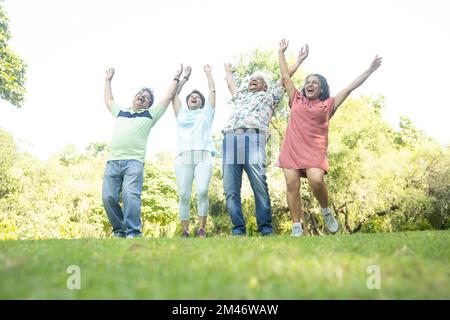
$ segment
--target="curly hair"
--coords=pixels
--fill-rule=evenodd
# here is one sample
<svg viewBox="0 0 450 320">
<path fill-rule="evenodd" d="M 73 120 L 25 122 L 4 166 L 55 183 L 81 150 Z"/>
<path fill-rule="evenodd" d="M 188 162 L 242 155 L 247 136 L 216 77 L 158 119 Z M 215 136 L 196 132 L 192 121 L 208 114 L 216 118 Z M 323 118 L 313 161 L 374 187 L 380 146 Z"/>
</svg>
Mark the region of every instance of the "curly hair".
<svg viewBox="0 0 450 320">
<path fill-rule="evenodd" d="M 311 74 L 306 77 L 305 82 L 305 84 L 309 77 L 314 76 L 316 76 L 319 80 L 322 91 L 319 97 L 319 101 L 323 101 L 329 98 L 330 97 L 329 86 L 326 78 L 320 74 Z M 301 91 L 301 92 L 304 97 L 305 95 L 306 97 L 304 85 Z"/>
</svg>

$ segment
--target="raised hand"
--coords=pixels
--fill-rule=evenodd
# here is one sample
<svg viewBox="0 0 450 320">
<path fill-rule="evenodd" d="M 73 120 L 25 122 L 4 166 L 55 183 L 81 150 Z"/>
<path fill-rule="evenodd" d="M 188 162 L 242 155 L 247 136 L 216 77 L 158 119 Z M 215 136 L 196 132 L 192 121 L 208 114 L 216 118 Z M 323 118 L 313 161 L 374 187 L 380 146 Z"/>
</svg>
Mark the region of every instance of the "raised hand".
<svg viewBox="0 0 450 320">
<path fill-rule="evenodd" d="M 376 55 L 374 59 L 368 69 L 366 70 L 346 87 L 342 90 L 334 97 L 335 101 L 335 105 L 334 109 L 336 110 L 345 100 L 350 94 L 353 90 L 357 88 L 364 83 L 373 72 L 378 69 L 381 64 L 382 60 L 382 58 L 377 55 Z"/>
<path fill-rule="evenodd" d="M 113 68 L 108 68 L 106 71 L 105 80 L 110 81 L 111 81 L 114 75 L 115 71 L 115 69 Z"/>
<path fill-rule="evenodd" d="M 184 64 L 180 63 L 180 68 L 176 71 L 175 76 L 175 78 L 179 79 L 183 71 L 183 65 Z"/>
<path fill-rule="evenodd" d="M 225 63 L 224 65 L 226 72 L 228 72 L 232 73 L 233 71 L 233 67 L 231 63 Z"/>
<path fill-rule="evenodd" d="M 309 52 L 309 48 L 307 44 L 303 47 L 302 47 L 300 51 L 298 56 L 298 60 L 299 62 L 303 62 L 308 56 Z"/>
<path fill-rule="evenodd" d="M 279 51 L 284 53 L 286 50 L 289 44 L 289 41 L 285 39 L 282 39 L 279 43 Z"/>
<path fill-rule="evenodd" d="M 212 69 L 212 68 L 209 64 L 205 64 L 207 65 L 203 66 L 203 68 L 206 74 L 210 74 Z"/>
<path fill-rule="evenodd" d="M 224 65 L 226 72 L 226 79 L 228 88 L 233 97 L 238 90 L 238 86 L 237 88 L 235 81 L 233 74 L 233 67 L 231 63 L 225 63 Z"/>
<path fill-rule="evenodd" d="M 184 68 L 184 77 L 188 79 L 189 79 L 190 75 L 191 75 L 192 69 L 190 66 L 188 66 Z"/>
<path fill-rule="evenodd" d="M 380 67 L 382 61 L 382 57 L 378 57 L 378 55 L 376 55 L 369 68 L 370 72 L 374 72 L 376 70 Z"/>
</svg>

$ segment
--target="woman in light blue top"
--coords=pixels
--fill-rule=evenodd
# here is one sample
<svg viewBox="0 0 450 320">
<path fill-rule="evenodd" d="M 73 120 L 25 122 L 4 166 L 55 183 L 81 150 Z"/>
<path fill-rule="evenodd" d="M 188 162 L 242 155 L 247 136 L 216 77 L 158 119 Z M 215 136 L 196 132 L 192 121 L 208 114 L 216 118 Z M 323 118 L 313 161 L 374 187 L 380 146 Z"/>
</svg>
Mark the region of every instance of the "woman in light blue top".
<svg viewBox="0 0 450 320">
<path fill-rule="evenodd" d="M 213 168 L 212 154 L 215 149 L 213 144 L 211 127 L 214 116 L 216 99 L 214 82 L 211 72 L 211 66 L 205 65 L 204 70 L 207 77 L 209 89 L 209 95 L 207 101 L 200 91 L 194 90 L 186 96 L 186 105 L 182 105 L 179 96 L 180 91 L 189 78 L 191 71 L 191 67 L 186 67 L 184 77 L 179 83 L 177 92 L 172 101 L 173 108 L 177 122 L 177 155 L 175 165 L 176 179 L 179 196 L 179 213 L 183 231 L 182 237 L 189 237 L 189 219 L 192 185 L 195 178 L 196 191 L 198 200 L 199 227 L 197 231 L 197 237 L 206 237 L 205 227 L 207 219 L 208 209 L 209 204 L 208 199 L 208 190 Z"/>
</svg>

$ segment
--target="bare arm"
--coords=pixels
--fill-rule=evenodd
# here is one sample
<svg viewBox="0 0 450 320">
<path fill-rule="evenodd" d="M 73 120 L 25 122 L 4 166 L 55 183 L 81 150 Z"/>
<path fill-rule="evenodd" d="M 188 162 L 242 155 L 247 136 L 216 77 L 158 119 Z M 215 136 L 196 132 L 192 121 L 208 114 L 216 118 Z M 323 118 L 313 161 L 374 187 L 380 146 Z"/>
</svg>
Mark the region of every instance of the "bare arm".
<svg viewBox="0 0 450 320">
<path fill-rule="evenodd" d="M 114 103 L 114 99 L 113 97 L 111 85 L 111 81 L 113 77 L 115 72 L 114 68 L 110 68 L 106 70 L 105 80 L 104 95 L 104 100 L 106 105 L 110 111 L 112 111 L 112 107 Z"/>
<path fill-rule="evenodd" d="M 172 100 L 172 105 L 175 116 L 177 116 L 179 112 L 179 110 L 181 106 L 181 102 L 179 98 L 179 94 L 181 91 L 184 85 L 189 79 L 192 70 L 190 66 L 188 66 L 184 69 L 184 73 L 185 73 L 183 78 L 178 85 L 176 93 Z"/>
<path fill-rule="evenodd" d="M 382 58 L 377 55 L 372 62 L 369 68 L 365 71 L 358 77 L 350 83 L 347 87 L 342 90 L 334 97 L 335 101 L 335 105 L 334 110 L 336 110 L 345 100 L 350 94 L 353 90 L 357 88 L 364 83 L 371 74 L 378 69 L 381 64 L 382 60 Z"/>
<path fill-rule="evenodd" d="M 233 65 L 229 63 L 225 63 L 224 65 L 226 72 L 226 79 L 229 91 L 233 97 L 236 93 L 238 89 L 235 82 L 233 75 L 232 66 Z"/>
<path fill-rule="evenodd" d="M 192 68 L 189 66 L 188 66 L 184 68 L 184 73 L 183 80 L 182 78 L 179 84 L 178 83 L 177 96 L 181 91 L 182 89 L 185 84 L 189 79 L 192 71 Z"/>
<path fill-rule="evenodd" d="M 283 86 L 288 94 L 289 98 L 289 103 L 291 103 L 294 95 L 297 89 L 294 84 L 291 78 L 298 69 L 301 64 L 307 57 L 309 53 L 309 49 L 308 45 L 302 48 L 300 52 L 297 60 L 295 64 L 288 69 L 285 57 L 285 52 L 288 46 L 289 42 L 283 38 L 279 44 L 279 49 L 278 51 L 281 77 L 280 81 Z"/>
<path fill-rule="evenodd" d="M 174 97 L 177 91 L 180 76 L 181 76 L 183 70 L 183 66 L 184 65 L 180 64 L 180 69 L 176 71 L 174 78 L 172 81 L 166 94 L 158 103 L 158 106 L 165 108 L 166 108 Z"/>
<path fill-rule="evenodd" d="M 309 52 L 309 48 L 308 45 L 305 45 L 305 47 L 302 47 L 300 52 L 299 53 L 296 63 L 289 67 L 289 76 L 292 77 L 298 69 L 302 63 L 308 56 Z M 282 84 L 282 79 L 281 80 L 280 78 L 279 83 Z M 289 44 L 289 43 L 286 39 L 287 45 Z"/>
<path fill-rule="evenodd" d="M 288 46 L 288 42 L 284 39 L 282 39 L 279 44 L 279 47 L 278 51 L 280 70 L 281 76 L 280 80 L 288 95 L 289 99 L 289 103 L 291 103 L 295 93 L 296 89 L 296 88 L 290 76 L 289 70 L 286 62 L 285 55 L 285 50 L 286 50 Z"/>
<path fill-rule="evenodd" d="M 215 84 L 212 75 L 211 70 L 212 70 L 211 66 L 207 64 L 207 65 L 204 66 L 204 70 L 207 77 L 208 82 L 209 92 L 208 100 L 212 108 L 214 109 L 216 105 L 216 97 Z"/>
</svg>

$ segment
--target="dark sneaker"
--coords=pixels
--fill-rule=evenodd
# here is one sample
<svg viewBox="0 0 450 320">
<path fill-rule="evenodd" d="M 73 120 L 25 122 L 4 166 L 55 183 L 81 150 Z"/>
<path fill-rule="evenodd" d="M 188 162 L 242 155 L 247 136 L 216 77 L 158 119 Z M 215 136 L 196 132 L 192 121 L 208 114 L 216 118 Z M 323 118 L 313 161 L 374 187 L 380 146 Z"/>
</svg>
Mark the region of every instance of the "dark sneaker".
<svg viewBox="0 0 450 320">
<path fill-rule="evenodd" d="M 199 228 L 197 232 L 197 237 L 201 238 L 205 238 L 206 237 L 206 233 L 204 229 L 203 228 Z"/>
<path fill-rule="evenodd" d="M 123 234 L 117 233 L 113 233 L 112 236 L 114 238 L 125 238 L 125 235 Z"/>
<path fill-rule="evenodd" d="M 181 236 L 184 238 L 188 238 L 189 236 L 189 232 L 185 230 L 185 232 L 184 230 Z"/>
</svg>

